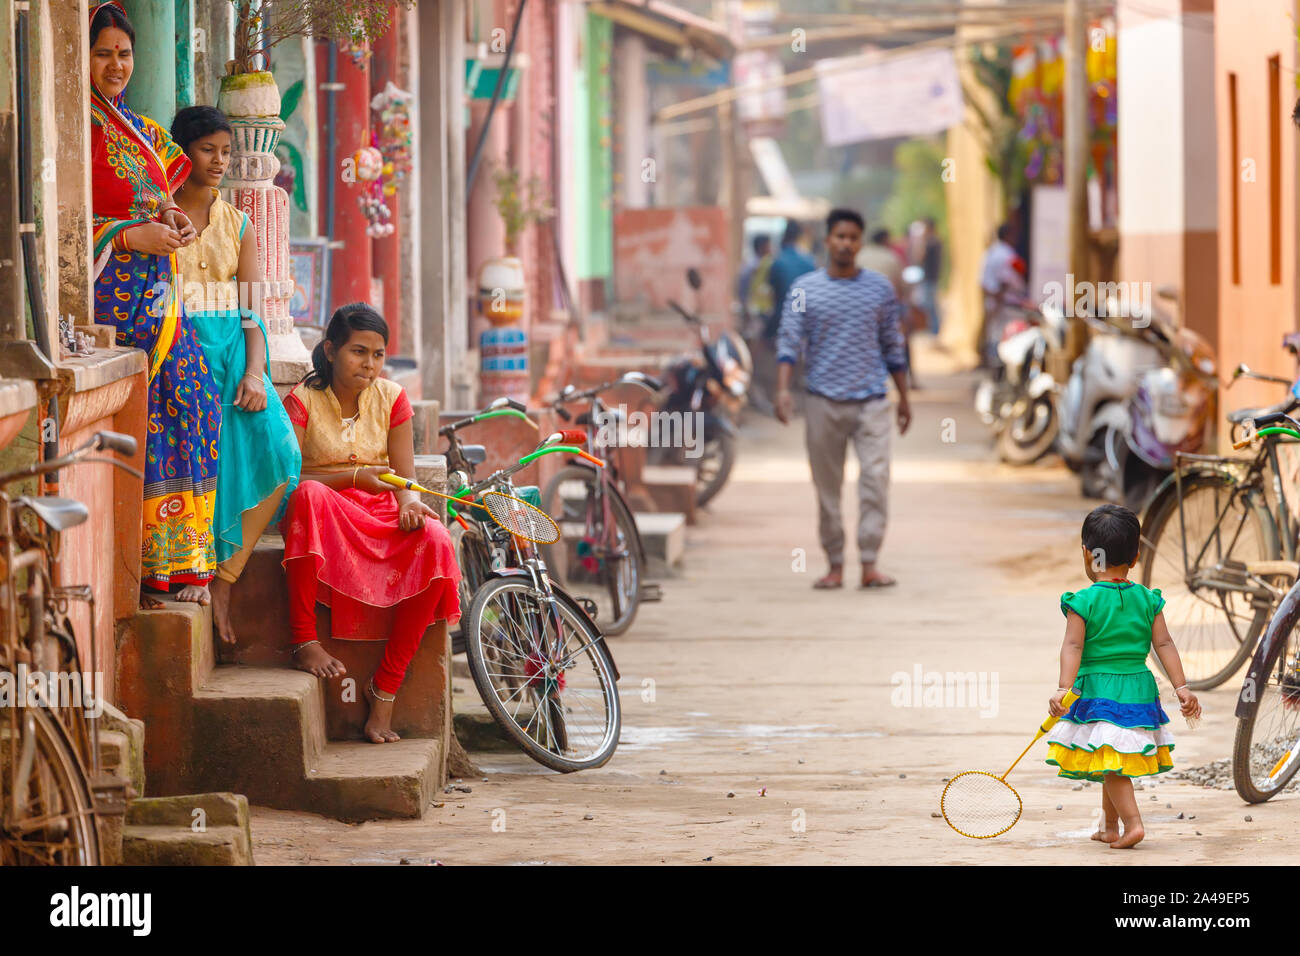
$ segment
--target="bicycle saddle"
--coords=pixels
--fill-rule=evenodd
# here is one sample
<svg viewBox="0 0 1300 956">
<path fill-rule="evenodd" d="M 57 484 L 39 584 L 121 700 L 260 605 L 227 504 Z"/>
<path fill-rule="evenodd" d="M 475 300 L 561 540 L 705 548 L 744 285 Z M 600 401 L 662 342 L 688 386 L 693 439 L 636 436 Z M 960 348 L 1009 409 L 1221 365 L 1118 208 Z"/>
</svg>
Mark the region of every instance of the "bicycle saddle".
<svg viewBox="0 0 1300 956">
<path fill-rule="evenodd" d="M 622 421 L 625 417 L 621 411 L 617 408 L 606 407 L 603 414 L 603 424 L 616 424 Z M 575 424 L 581 426 L 588 426 L 594 423 L 590 411 L 579 414 L 575 420 Z"/>
<path fill-rule="evenodd" d="M 1294 397 L 1289 397 L 1285 400 L 1273 406 L 1264 407 L 1239 409 L 1228 413 L 1227 418 L 1230 423 L 1239 424 L 1248 419 L 1254 419 L 1258 423 L 1259 419 L 1280 414 L 1288 414 L 1296 409 L 1297 402 Z"/>
<path fill-rule="evenodd" d="M 487 458 L 487 451 L 485 445 L 478 445 L 466 444 L 461 446 L 461 450 L 464 458 L 468 463 L 476 465 L 484 463 Z"/>
<path fill-rule="evenodd" d="M 57 532 L 61 532 L 81 524 L 87 520 L 89 513 L 85 504 L 77 500 L 52 496 L 30 497 L 23 496 L 15 504 L 32 510 L 43 523 Z"/>
</svg>

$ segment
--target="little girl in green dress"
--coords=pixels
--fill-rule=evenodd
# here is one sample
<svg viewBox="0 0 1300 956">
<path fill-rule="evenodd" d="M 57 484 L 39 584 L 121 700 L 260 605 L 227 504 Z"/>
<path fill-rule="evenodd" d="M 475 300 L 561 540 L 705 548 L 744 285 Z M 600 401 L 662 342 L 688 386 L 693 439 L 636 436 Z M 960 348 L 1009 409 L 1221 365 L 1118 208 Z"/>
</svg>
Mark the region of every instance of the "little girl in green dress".
<svg viewBox="0 0 1300 956">
<path fill-rule="evenodd" d="M 1068 622 L 1061 651 L 1059 688 L 1049 701 L 1049 713 L 1062 718 L 1050 732 L 1048 763 L 1057 766 L 1060 776 L 1101 782 L 1104 823 L 1092 838 L 1116 848 L 1132 848 L 1144 838 L 1144 831 L 1131 780 L 1172 770 L 1173 737 L 1166 726 L 1170 720 L 1160 705 L 1157 684 L 1145 661 L 1152 647 L 1175 687 L 1183 715 L 1191 720 L 1200 717 L 1200 703 L 1187 687 L 1182 666 L 1162 613 L 1165 601 L 1159 592 L 1128 580 L 1129 571 L 1138 563 L 1141 524 L 1132 510 L 1109 504 L 1098 507 L 1086 517 L 1082 530 L 1083 559 L 1092 587 L 1061 595 L 1061 608 Z M 1079 698 L 1067 711 L 1061 701 L 1072 688 Z"/>
</svg>

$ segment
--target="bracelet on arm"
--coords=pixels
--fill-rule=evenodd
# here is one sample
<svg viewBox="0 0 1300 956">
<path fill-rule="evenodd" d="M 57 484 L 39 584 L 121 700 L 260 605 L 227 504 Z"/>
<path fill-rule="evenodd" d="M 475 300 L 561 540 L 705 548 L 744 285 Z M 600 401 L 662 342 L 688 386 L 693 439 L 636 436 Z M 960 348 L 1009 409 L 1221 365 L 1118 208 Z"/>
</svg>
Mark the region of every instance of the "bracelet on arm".
<svg viewBox="0 0 1300 956">
<path fill-rule="evenodd" d="M 359 470 L 360 466 L 357 466 L 354 471 L 352 482 L 352 487 L 355 488 L 356 486 L 356 477 Z"/>
</svg>

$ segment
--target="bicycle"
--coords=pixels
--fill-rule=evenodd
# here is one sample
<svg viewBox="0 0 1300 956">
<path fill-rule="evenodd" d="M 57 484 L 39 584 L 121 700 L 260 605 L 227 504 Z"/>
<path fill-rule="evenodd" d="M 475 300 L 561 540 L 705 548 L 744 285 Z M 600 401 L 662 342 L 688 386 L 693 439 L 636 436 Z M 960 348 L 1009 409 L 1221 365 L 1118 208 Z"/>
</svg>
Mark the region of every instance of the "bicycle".
<svg viewBox="0 0 1300 956">
<path fill-rule="evenodd" d="M 502 397 L 495 400 L 483 409 L 471 415 L 441 427 L 438 434 L 448 442 L 444 454 L 447 460 L 448 486 L 452 488 L 464 488 L 472 481 L 477 466 L 486 462 L 487 450 L 483 445 L 462 443 L 458 433 L 462 429 L 493 418 L 511 417 L 521 420 L 537 431 L 537 426 L 526 414 L 526 406 L 517 401 Z M 492 557 L 487 534 L 477 521 L 467 521 L 463 516 L 454 522 L 448 521 L 448 529 L 461 573 L 459 595 L 462 612 L 469 608 L 478 589 L 487 579 L 492 570 Z M 451 649 L 453 654 L 465 653 L 463 625 L 458 625 L 451 632 Z M 540 499 L 534 486 L 518 488 L 519 495 L 525 500 L 535 498 L 534 504 L 540 506 Z"/>
<path fill-rule="evenodd" d="M 600 467 L 605 463 L 564 441 L 564 433 L 553 433 L 520 461 L 456 492 L 454 497 L 481 501 L 448 506 L 449 515 L 459 523 L 472 514 L 484 537 L 493 561 L 486 580 L 479 585 L 462 622 L 467 659 L 473 681 L 488 710 L 507 735 L 538 763 L 563 773 L 603 766 L 617 747 L 622 713 L 616 684 L 620 676 L 604 636 L 580 602 L 552 582 L 536 543 L 557 539 L 558 529 L 548 516 L 518 499 L 510 477 L 545 454 L 562 453 L 584 456 Z M 491 492 L 507 495 L 512 502 L 508 515 L 484 513 Z"/>
<path fill-rule="evenodd" d="M 1291 521 L 1276 450 L 1283 432 L 1265 426 L 1298 407 L 1293 398 L 1268 409 L 1241 409 L 1226 416 L 1236 427 L 1254 423 L 1262 443 L 1254 458 L 1246 460 L 1213 455 L 1176 453 L 1174 471 L 1156 491 L 1144 517 L 1142 532 L 1142 585 L 1162 590 L 1165 617 L 1180 652 L 1189 688 L 1200 691 L 1218 686 L 1238 670 L 1250 654 L 1280 598 L 1296 578 L 1297 530 Z M 1241 365 L 1234 375 L 1282 383 L 1286 380 L 1254 374 Z M 1233 444 L 1238 450 L 1252 443 L 1250 439 Z M 1276 501 L 1270 508 L 1269 486 Z"/>
<path fill-rule="evenodd" d="M 1300 578 L 1280 600 L 1247 670 L 1234 712 L 1238 721 L 1233 746 L 1233 786 L 1243 799 L 1251 803 L 1265 802 L 1283 790 L 1300 770 L 1300 672 L 1300 637 L 1296 630 L 1300 619 Z M 1272 413 L 1255 418 L 1255 436 L 1284 438 L 1300 443 L 1300 423 L 1283 413 Z"/>
<path fill-rule="evenodd" d="M 0 865 L 98 865 L 101 856 L 99 818 L 125 813 L 126 781 L 101 770 L 95 696 L 86 688 L 75 635 L 67 613 L 70 601 L 86 602 L 94 621 L 94 594 L 89 586 L 63 586 L 60 582 L 59 546 L 61 533 L 88 520 L 88 509 L 79 501 L 49 496 L 11 498 L 5 489 L 21 480 L 50 473 L 83 461 L 107 462 L 141 478 L 140 472 L 113 458 L 90 457 L 92 452 L 108 449 L 130 457 L 137 451 L 134 437 L 100 431 L 69 454 L 0 475 L 0 556 L 4 569 L 0 599 L 0 672 L 21 678 L 14 683 L 21 698 L 6 708 L 0 727 Z M 91 639 L 91 677 L 99 673 L 95 640 Z M 47 675 L 44 681 L 28 680 L 37 673 Z M 65 688 L 70 700 L 60 699 Z"/>
<path fill-rule="evenodd" d="M 620 378 L 580 392 L 569 384 L 551 403 L 557 415 L 587 429 L 586 439 L 593 452 L 608 463 L 601 469 L 576 461 L 569 462 L 549 482 L 541 497 L 543 510 L 558 517 L 561 529 L 577 538 L 572 554 L 567 545 L 551 545 L 542 550 L 554 574 L 575 595 L 608 602 L 609 613 L 601 628 L 608 637 L 624 633 L 634 621 L 643 598 L 641 580 L 646 563 L 645 549 L 632 511 L 623 494 L 613 441 L 606 441 L 608 428 L 620 425 L 620 413 L 604 404 L 600 394 L 620 385 L 637 385 L 653 393 L 662 387 L 658 381 L 640 372 L 629 372 Z M 574 418 L 565 405 L 585 401 L 590 403 L 588 409 Z"/>
</svg>

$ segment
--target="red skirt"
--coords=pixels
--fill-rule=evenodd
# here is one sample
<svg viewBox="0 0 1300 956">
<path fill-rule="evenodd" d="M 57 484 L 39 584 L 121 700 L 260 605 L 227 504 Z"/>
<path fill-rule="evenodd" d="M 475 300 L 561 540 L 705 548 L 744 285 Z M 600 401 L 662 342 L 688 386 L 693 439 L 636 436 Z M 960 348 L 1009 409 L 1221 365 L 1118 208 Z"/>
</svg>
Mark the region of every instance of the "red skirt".
<svg viewBox="0 0 1300 956">
<path fill-rule="evenodd" d="M 460 618 L 458 591 L 460 573 L 447 529 L 437 520 L 426 520 L 423 530 L 403 531 L 399 524 L 399 508 L 394 493 L 374 494 L 356 489 L 334 490 L 317 481 L 303 481 L 291 496 L 281 527 L 284 543 L 284 564 L 297 559 L 314 561 L 317 583 L 316 600 L 331 607 L 331 637 L 349 640 L 386 640 L 390 632 L 394 607 L 406 601 L 419 602 L 427 626 L 443 620 L 454 625 Z"/>
</svg>

